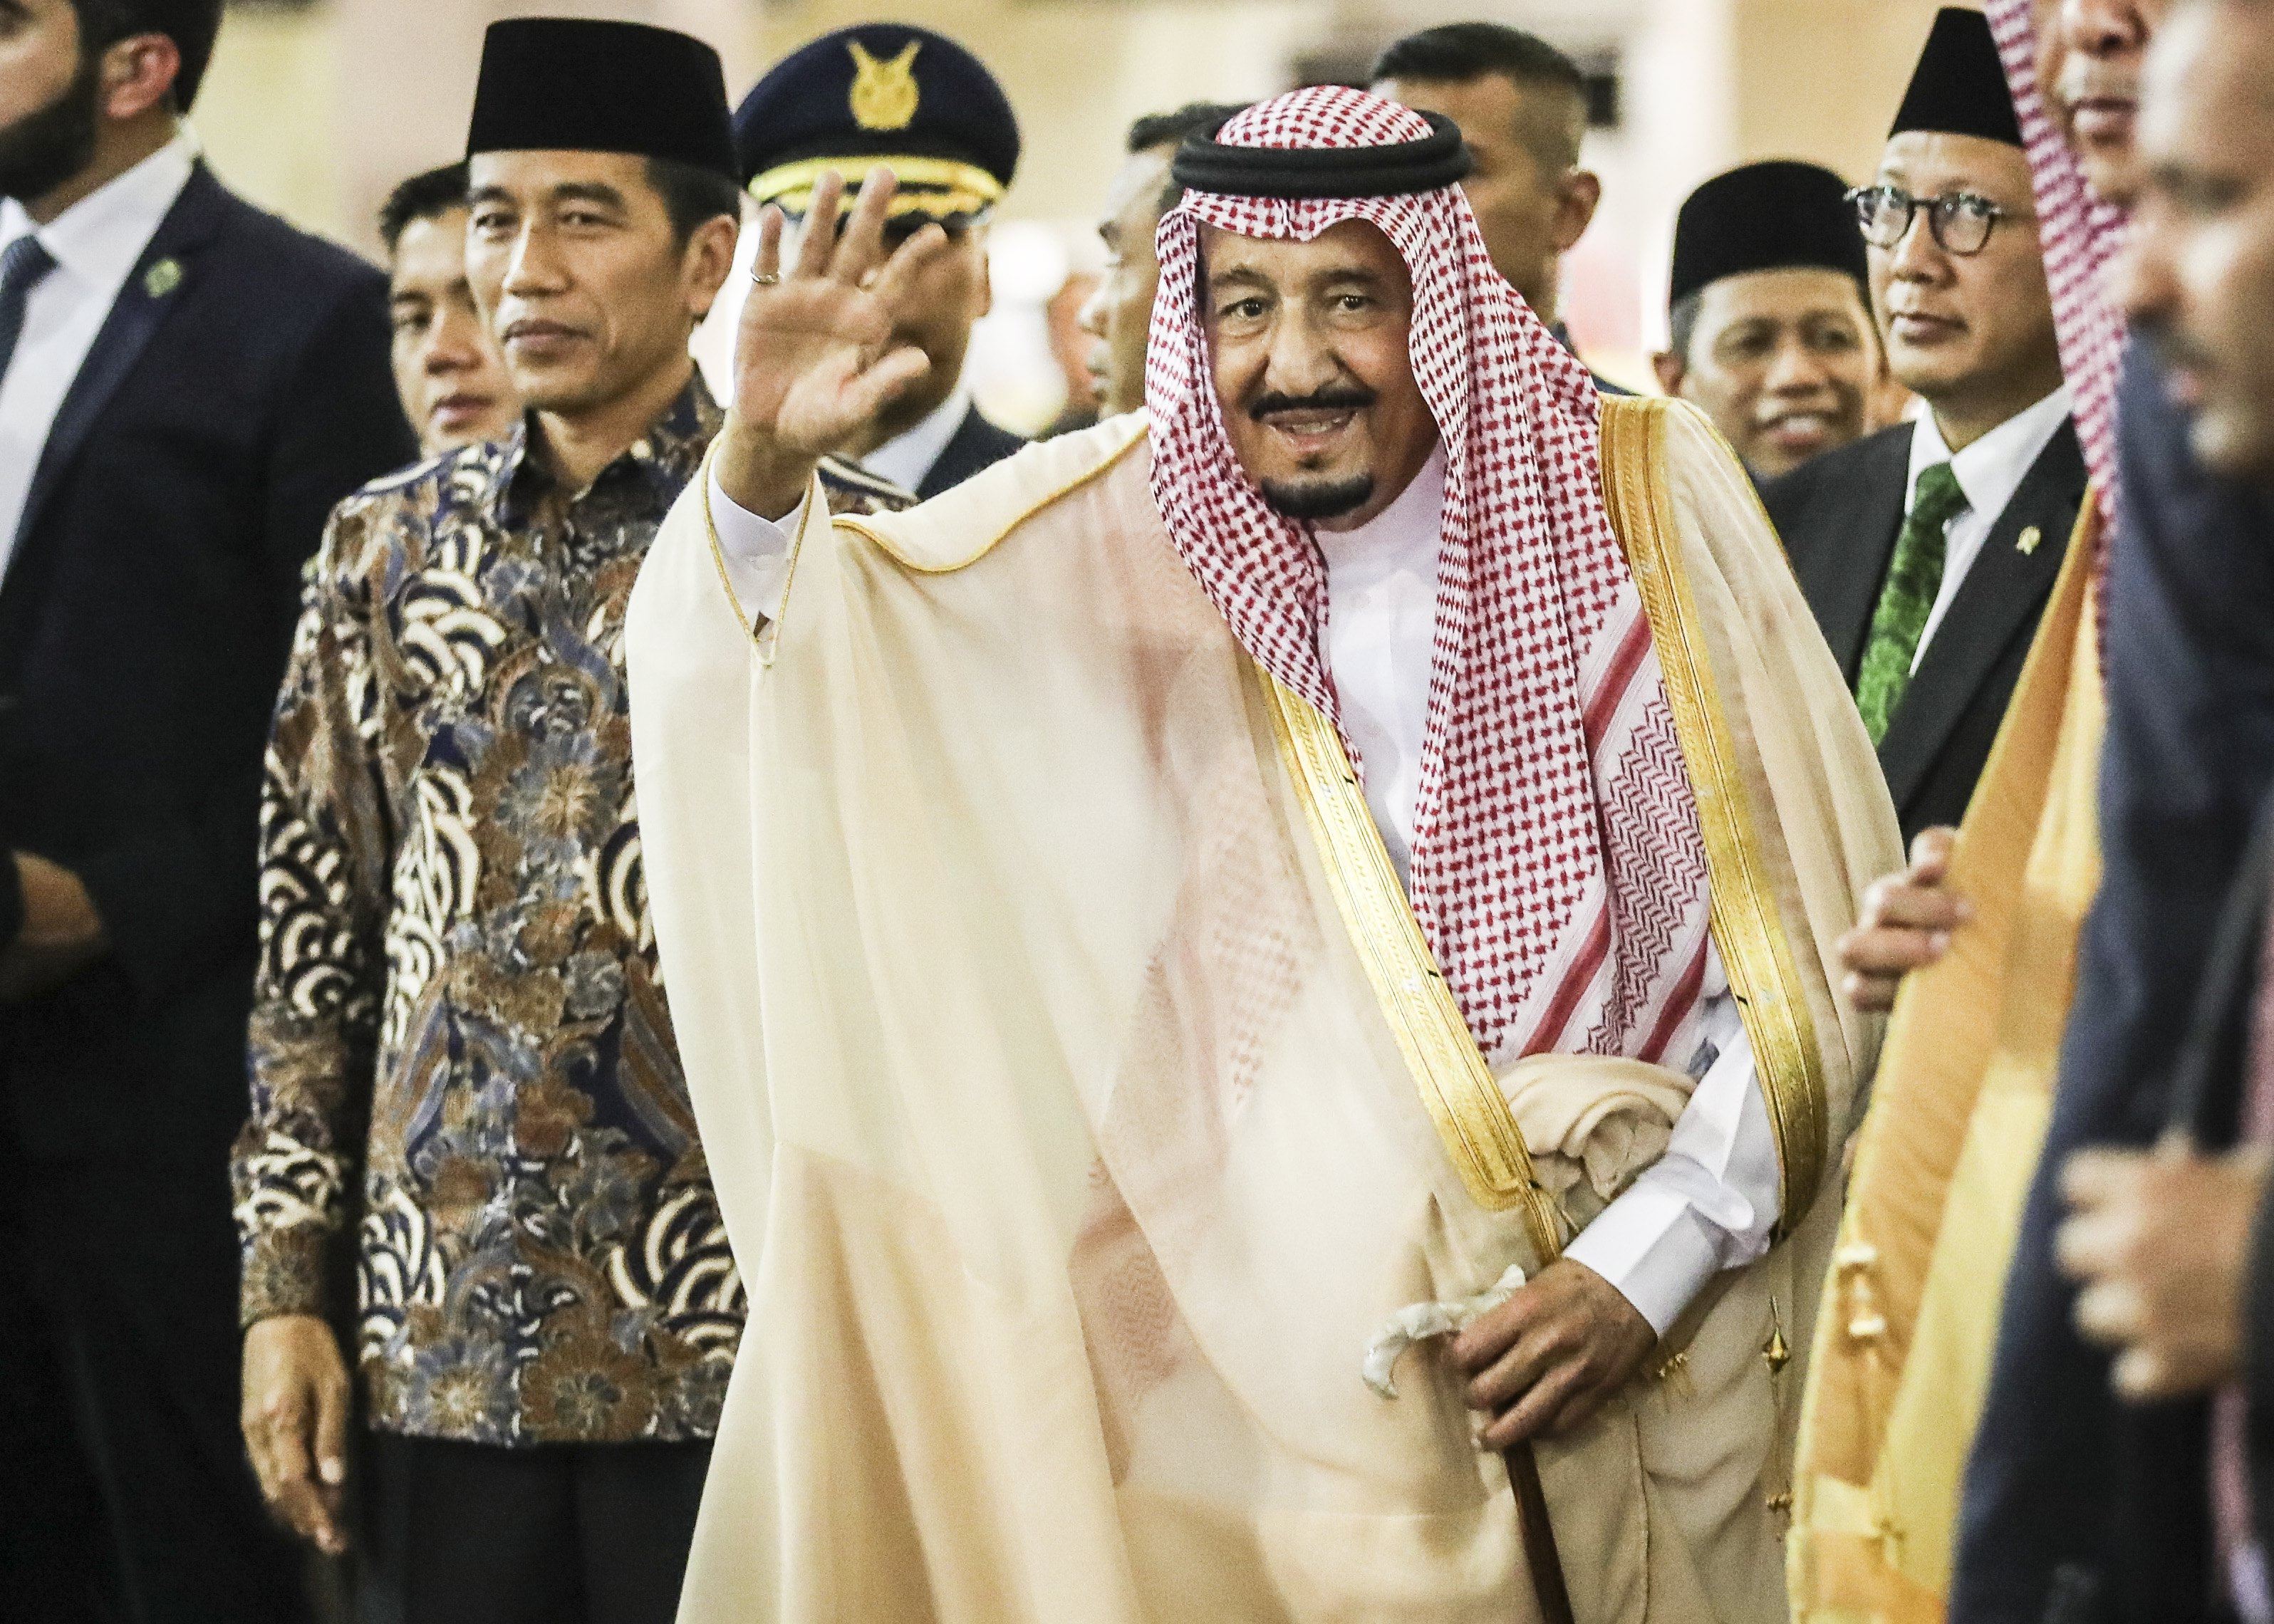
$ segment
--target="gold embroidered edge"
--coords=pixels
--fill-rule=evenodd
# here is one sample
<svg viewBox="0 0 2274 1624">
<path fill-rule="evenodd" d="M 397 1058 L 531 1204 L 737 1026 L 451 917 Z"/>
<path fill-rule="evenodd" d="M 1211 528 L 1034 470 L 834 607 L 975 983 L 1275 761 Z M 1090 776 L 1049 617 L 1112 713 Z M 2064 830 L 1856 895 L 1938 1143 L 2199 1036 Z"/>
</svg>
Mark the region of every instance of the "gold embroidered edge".
<svg viewBox="0 0 2274 1624">
<path fill-rule="evenodd" d="M 948 563 L 932 563 L 916 559 L 871 523 L 858 515 L 840 515 L 834 523 L 862 536 L 909 571 L 926 575 L 950 575 L 970 566 L 987 555 L 1011 533 L 1043 510 L 1109 471 L 1147 436 L 1142 423 L 1128 425 L 1126 438 L 1098 460 L 1025 506 L 975 550 Z"/>
<path fill-rule="evenodd" d="M 1711 927 L 1750 1038 L 1778 1143 L 1781 1166 L 1781 1235 L 1805 1217 L 1820 1186 L 1829 1154 L 1827 1094 L 1813 1025 L 1774 897 L 1758 864 L 1749 798 L 1739 772 L 1733 735 L 1713 681 L 1709 652 L 1696 633 L 1696 606 L 1673 538 L 1678 534 L 1665 464 L 1667 401 L 1606 398 L 1601 404 L 1601 462 L 1605 501 L 1627 554 L 1652 631 L 1677 734 L 1696 793 L 1712 891 Z"/>
<path fill-rule="evenodd" d="M 1322 714 L 1258 667 L 1281 748 L 1349 935 L 1447 1153 L 1473 1199 L 1488 1211 L 1521 1207 L 1540 1264 L 1555 1257 L 1562 1249 L 1562 1226 L 1534 1177 L 1529 1152 L 1508 1101 L 1480 1051 L 1404 897 L 1339 736 Z"/>
<path fill-rule="evenodd" d="M 742 632 L 745 641 L 755 645 L 772 622 L 754 626 L 740 603 L 730 576 L 711 503 L 711 465 L 719 447 L 715 440 L 705 453 L 696 474 L 705 530 L 714 568 L 728 606 Z M 816 496 L 819 494 L 825 512 L 826 496 L 817 481 L 809 490 L 797 533 L 792 538 L 784 575 L 786 600 L 788 582 L 793 580 Z"/>
</svg>

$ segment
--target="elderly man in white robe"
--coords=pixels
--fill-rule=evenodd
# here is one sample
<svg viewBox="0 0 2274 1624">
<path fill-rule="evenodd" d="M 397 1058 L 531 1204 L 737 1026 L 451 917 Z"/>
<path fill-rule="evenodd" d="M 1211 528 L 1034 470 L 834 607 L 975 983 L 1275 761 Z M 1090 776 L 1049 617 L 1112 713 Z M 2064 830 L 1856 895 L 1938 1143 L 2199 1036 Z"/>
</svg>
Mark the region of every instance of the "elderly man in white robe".
<svg viewBox="0 0 2274 1624">
<path fill-rule="evenodd" d="M 925 365 L 888 342 L 891 294 L 937 246 L 930 232 L 883 256 L 884 187 L 779 265 L 780 221 L 764 218 L 728 429 L 649 557 L 630 613 L 634 738 L 659 944 L 715 1184 L 753 1299 L 682 1601 L 682 1620 L 1781 1620 L 1781 1538 L 1800 1370 L 1837 1202 L 1827 1195 L 1878 1029 L 1833 998 L 1834 943 L 1898 846 L 1868 740 L 1735 460 L 1694 413 L 1668 402 L 1608 402 L 1495 274 L 1457 184 L 1467 156 L 1449 124 L 1352 90 L 1323 87 L 1261 102 L 1178 156 L 1186 199 L 1163 220 L 1146 411 L 1036 447 L 904 515 L 834 523 L 812 492 L 815 457 Z"/>
</svg>

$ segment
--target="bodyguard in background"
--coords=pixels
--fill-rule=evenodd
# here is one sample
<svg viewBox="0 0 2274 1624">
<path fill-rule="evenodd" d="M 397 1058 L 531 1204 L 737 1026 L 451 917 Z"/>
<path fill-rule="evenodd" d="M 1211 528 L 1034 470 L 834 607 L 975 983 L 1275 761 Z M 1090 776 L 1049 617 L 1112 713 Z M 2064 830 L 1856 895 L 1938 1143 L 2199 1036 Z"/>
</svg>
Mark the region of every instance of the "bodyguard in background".
<svg viewBox="0 0 2274 1624">
<path fill-rule="evenodd" d="M 1584 237 L 1601 198 L 1600 178 L 1581 164 L 1581 148 L 1590 122 L 1586 75 L 1569 56 L 1537 35 L 1493 22 L 1463 21 L 1430 27 L 1395 41 L 1379 56 L 1369 75 L 1375 94 L 1455 121 L 1470 151 L 1473 167 L 1460 184 L 1495 268 L 1569 349 L 1572 342 L 1558 314 L 1562 259 Z M 1597 379 L 1599 387 L 1624 392 Z"/>
<path fill-rule="evenodd" d="M 226 1153 L 245 1099 L 243 1039 L 255 950 L 253 878 L 262 738 L 294 622 L 299 572 L 335 500 L 415 451 L 390 386 L 384 280 L 377 271 L 250 207 L 214 179 L 179 123 L 212 50 L 222 0 L 12 0 L 0 17 L 0 1333 L 22 1353 L 0 1425 L 45 1403 L 72 1420 L 109 1527 L 99 1550 L 75 1521 L 52 1568 L 107 1567 L 129 1619 L 253 1624 L 301 1615 L 295 1560 L 264 1517 L 237 1432 L 237 1350 Z M 0 1435 L 0 1476 L 41 1495 L 45 1462 Z M 53 1571 L 0 1603 L 11 1617 L 75 1616 L 70 1602 L 38 1593 Z"/>
<path fill-rule="evenodd" d="M 1847 673 L 1885 770 L 1907 841 L 1925 827 L 1959 823 L 1983 769 L 2064 557 L 2088 477 L 2062 378 L 2022 137 L 1989 25 L 1980 12 L 1946 7 L 1939 13 L 1894 126 L 1874 183 L 1855 195 L 1870 253 L 1873 299 L 1892 372 L 1926 403 L 1920 418 L 1815 459 L 1762 492 L 1826 639 Z"/>
</svg>

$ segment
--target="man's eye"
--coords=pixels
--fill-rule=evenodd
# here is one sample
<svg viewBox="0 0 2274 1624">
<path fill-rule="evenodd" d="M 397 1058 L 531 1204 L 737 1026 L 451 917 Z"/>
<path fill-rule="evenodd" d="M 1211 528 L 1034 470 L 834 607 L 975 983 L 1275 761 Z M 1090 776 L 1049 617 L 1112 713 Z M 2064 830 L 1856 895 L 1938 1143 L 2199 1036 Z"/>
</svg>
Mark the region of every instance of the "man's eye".
<svg viewBox="0 0 2274 1624">
<path fill-rule="evenodd" d="M 1264 301 L 1252 297 L 1237 301 L 1225 306 L 1221 313 L 1224 319 L 1250 320 L 1260 320 L 1268 313 Z"/>
<path fill-rule="evenodd" d="M 1345 313 L 1359 313 L 1371 308 L 1374 302 L 1368 295 L 1352 293 L 1337 296 L 1336 302 L 1337 308 Z"/>
<path fill-rule="evenodd" d="M 487 233 L 493 233 L 508 228 L 510 223 L 509 217 L 499 211 L 482 211 L 472 215 L 472 223 L 475 229 Z"/>
<path fill-rule="evenodd" d="M 1844 328 L 1821 329 L 1812 336 L 1812 346 L 1818 350 L 1834 353 L 1841 353 L 1855 350 L 1860 347 L 1860 339 L 1854 332 Z"/>
</svg>

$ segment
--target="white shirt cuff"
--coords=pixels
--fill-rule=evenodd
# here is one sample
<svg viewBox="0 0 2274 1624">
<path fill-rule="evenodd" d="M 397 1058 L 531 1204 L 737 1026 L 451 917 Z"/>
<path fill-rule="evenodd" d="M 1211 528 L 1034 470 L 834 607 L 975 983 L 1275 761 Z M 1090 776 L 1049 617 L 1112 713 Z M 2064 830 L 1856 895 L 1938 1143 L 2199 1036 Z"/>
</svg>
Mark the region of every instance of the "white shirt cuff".
<svg viewBox="0 0 2274 1624">
<path fill-rule="evenodd" d="M 1668 1150 L 1573 1240 L 1564 1254 L 1596 1272 L 1619 1289 L 1662 1336 L 1719 1271 L 1751 1262 L 1766 1252 L 1781 1213 L 1781 1174 L 1774 1133 L 1736 1000 L 1722 990 L 1708 997 L 1704 1032 L 1720 1048 L 1671 1132 Z M 1708 989 L 1727 989 L 1717 962 L 1709 964 Z"/>
<path fill-rule="evenodd" d="M 1563 1256 L 1593 1270 L 1615 1287 L 1662 1337 L 1723 1266 L 1720 1237 L 1679 1192 L 1653 1184 L 1646 1171 L 1570 1243 Z"/>
<path fill-rule="evenodd" d="M 723 490 L 714 465 L 709 473 L 707 496 L 711 523 L 718 540 L 724 572 L 744 616 L 753 626 L 779 620 L 787 589 L 792 544 L 804 518 L 805 500 L 779 521 L 769 520 L 736 504 Z"/>
</svg>

